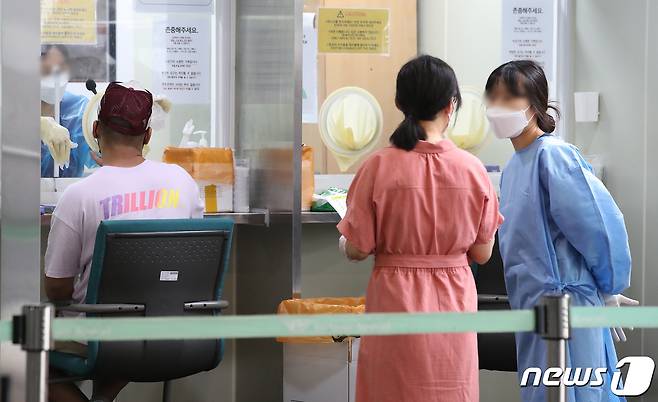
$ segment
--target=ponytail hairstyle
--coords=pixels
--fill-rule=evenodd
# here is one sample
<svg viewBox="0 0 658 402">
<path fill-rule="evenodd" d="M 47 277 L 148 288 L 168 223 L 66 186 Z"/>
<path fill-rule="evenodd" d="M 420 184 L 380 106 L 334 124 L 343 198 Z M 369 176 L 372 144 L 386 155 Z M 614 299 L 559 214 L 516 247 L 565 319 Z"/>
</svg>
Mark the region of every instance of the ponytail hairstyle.
<svg viewBox="0 0 658 402">
<path fill-rule="evenodd" d="M 553 110 L 558 119 L 560 116 L 560 111 L 556 106 L 550 103 L 548 99 L 549 92 L 548 83 L 544 71 L 536 62 L 529 60 L 519 60 L 517 61 L 511 61 L 500 66 L 493 71 L 486 82 L 485 92 L 487 96 L 491 96 L 497 86 L 502 85 L 510 95 L 527 99 L 536 119 L 537 125 L 544 133 L 553 133 L 556 127 L 556 120 L 548 111 Z"/>
<path fill-rule="evenodd" d="M 390 141 L 394 146 L 408 151 L 413 149 L 418 141 L 427 139 L 425 131 L 419 123 L 423 121 L 431 121 L 435 119 L 438 113 L 447 107 L 454 101 L 457 109 L 461 106 L 461 97 L 455 73 L 449 65 L 440 59 L 426 55 L 422 55 L 406 63 L 400 70 L 397 77 L 395 104 L 405 117 L 390 137 Z"/>
</svg>

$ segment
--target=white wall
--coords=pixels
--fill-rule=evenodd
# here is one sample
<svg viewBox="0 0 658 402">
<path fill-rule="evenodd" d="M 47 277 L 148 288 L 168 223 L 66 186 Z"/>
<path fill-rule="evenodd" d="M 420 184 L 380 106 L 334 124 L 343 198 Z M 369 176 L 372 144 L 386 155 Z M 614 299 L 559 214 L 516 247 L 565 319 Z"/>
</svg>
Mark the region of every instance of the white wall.
<svg viewBox="0 0 658 402">
<path fill-rule="evenodd" d="M 658 32 L 654 22 L 658 16 L 658 4 L 651 0 L 618 1 L 612 0 L 575 0 L 574 61 L 574 86 L 576 91 L 600 91 L 600 121 L 596 123 L 574 123 L 574 136 L 576 144 L 586 153 L 603 155 L 606 167 L 606 183 L 624 214 L 629 235 L 633 260 L 632 285 L 627 294 L 640 300 L 645 305 L 658 305 L 658 295 L 654 290 L 658 277 L 658 239 L 656 206 L 658 202 L 658 183 L 655 172 L 658 167 L 654 154 L 658 149 L 657 133 L 652 118 L 658 110 L 658 82 L 654 76 L 658 68 Z M 628 343 L 617 347 L 621 356 L 634 354 L 649 355 L 658 360 L 658 330 L 635 330 L 630 334 Z M 654 386 L 642 400 L 649 402 L 658 399 L 658 386 Z"/>
<path fill-rule="evenodd" d="M 658 305 L 658 294 L 655 290 L 655 284 L 658 284 L 658 219 L 658 159 L 655 152 L 658 148 L 658 132 L 653 118 L 658 110 L 658 78 L 655 74 L 658 70 L 658 27 L 655 23 L 658 19 L 658 4 L 651 0 L 646 0 L 647 8 L 645 24 L 647 28 L 647 42 L 645 48 L 647 55 L 645 70 L 646 81 L 644 86 L 646 101 L 644 113 L 645 117 L 643 123 L 645 128 L 643 149 L 644 153 L 644 185 L 646 189 L 642 214 L 645 225 L 643 242 L 644 250 L 644 259 L 641 263 L 643 269 L 641 274 L 635 276 L 635 282 L 642 288 L 640 295 L 645 305 Z M 641 353 L 650 355 L 658 361 L 658 330 L 644 330 L 641 335 Z M 658 385 L 654 379 L 654 385 L 644 398 L 644 402 L 658 400 Z"/>
<path fill-rule="evenodd" d="M 428 54 L 442 59 L 452 66 L 456 73 L 461 87 L 471 87 L 483 92 L 489 74 L 502 63 L 501 56 L 501 0 L 418 0 L 418 45 L 419 53 Z M 476 154 L 486 164 L 496 164 L 502 167 L 512 154 L 513 149 L 509 141 L 501 141 L 490 135 L 484 145 Z"/>
</svg>

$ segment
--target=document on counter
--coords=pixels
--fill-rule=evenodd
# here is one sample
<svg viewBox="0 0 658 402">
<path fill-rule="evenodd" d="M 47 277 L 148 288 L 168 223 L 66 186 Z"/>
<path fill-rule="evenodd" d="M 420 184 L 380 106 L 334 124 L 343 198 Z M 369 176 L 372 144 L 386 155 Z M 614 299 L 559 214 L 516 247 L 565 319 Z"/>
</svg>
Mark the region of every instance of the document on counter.
<svg viewBox="0 0 658 402">
<path fill-rule="evenodd" d="M 346 200 L 346 196 L 341 194 L 335 194 L 327 197 L 327 201 L 336 211 L 339 215 L 342 220 L 346 213 L 347 209 Z"/>
</svg>

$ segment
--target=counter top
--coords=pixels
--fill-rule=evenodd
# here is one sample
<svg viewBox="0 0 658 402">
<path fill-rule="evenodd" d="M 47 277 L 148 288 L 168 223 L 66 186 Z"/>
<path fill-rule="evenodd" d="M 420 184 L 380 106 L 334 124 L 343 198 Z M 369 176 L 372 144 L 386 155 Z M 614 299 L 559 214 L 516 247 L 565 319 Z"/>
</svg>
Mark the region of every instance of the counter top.
<svg viewBox="0 0 658 402">
<path fill-rule="evenodd" d="M 235 224 L 242 225 L 266 225 L 267 221 L 266 222 L 267 217 L 266 213 L 262 212 L 234 213 L 236 212 L 229 213 L 227 212 L 225 213 L 208 213 L 204 214 L 204 218 L 229 218 L 233 220 Z"/>
<path fill-rule="evenodd" d="M 302 212 L 302 224 L 309 224 L 328 223 L 337 224 L 341 219 L 337 212 L 313 212 L 307 211 L 309 212 Z"/>
<path fill-rule="evenodd" d="M 223 217 L 232 219 L 237 225 L 267 225 L 269 218 L 265 212 L 250 212 L 248 213 L 210 213 L 204 214 L 205 218 L 210 218 Z M 302 224 L 337 224 L 340 220 L 340 216 L 334 212 L 312 212 L 302 212 Z M 41 215 L 41 226 L 49 226 L 51 222 L 52 214 L 48 213 Z"/>
</svg>

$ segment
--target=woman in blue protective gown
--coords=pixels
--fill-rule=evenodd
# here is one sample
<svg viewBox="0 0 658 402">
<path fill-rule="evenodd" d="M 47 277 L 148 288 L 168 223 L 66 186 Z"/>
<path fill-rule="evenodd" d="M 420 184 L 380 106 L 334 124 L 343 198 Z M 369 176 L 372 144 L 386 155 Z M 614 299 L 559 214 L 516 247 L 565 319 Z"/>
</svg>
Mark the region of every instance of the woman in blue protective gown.
<svg viewBox="0 0 658 402">
<path fill-rule="evenodd" d="M 512 61 L 501 66 L 492 72 L 486 84 L 487 116 L 497 137 L 511 139 L 516 152 L 506 166 L 501 179 L 500 205 L 505 221 L 499 230 L 499 243 L 505 269 L 505 280 L 511 306 L 515 309 L 529 309 L 537 305 L 541 297 L 548 294 L 569 294 L 574 306 L 615 306 L 638 303 L 619 294 L 630 285 L 631 261 L 627 234 L 622 214 L 609 193 L 576 148 L 553 135 L 555 120 L 549 113 L 547 80 L 541 68 L 533 61 Z M 622 329 L 595 328 L 591 329 L 573 329 L 567 352 L 567 368 L 608 368 L 604 386 L 568 387 L 569 402 L 592 402 L 625 400 L 611 393 L 610 380 L 617 362 L 613 336 L 625 340 Z M 517 355 L 519 378 L 528 367 L 546 368 L 546 343 L 537 335 L 530 332 L 516 333 Z M 527 386 L 520 389 L 523 402 L 541 402 L 546 400 L 545 388 Z"/>
<path fill-rule="evenodd" d="M 89 147 L 84 138 L 82 128 L 83 114 L 88 102 L 88 98 L 65 91 L 69 67 L 68 62 L 68 54 L 65 48 L 55 45 L 47 45 L 42 48 L 41 57 L 42 86 L 41 91 L 41 116 L 54 116 L 54 103 L 60 101 L 60 125 L 66 128 L 69 132 L 71 142 L 77 144 L 77 148 L 71 149 L 68 166 L 60 167 L 59 177 L 82 177 L 85 166 L 90 167 L 95 166 L 95 162 L 91 159 Z M 54 161 L 47 145 L 41 142 L 41 177 L 54 177 Z M 52 82 L 51 75 L 57 71 L 59 78 L 59 93 L 62 99 L 56 99 L 55 88 L 47 83 Z"/>
</svg>

